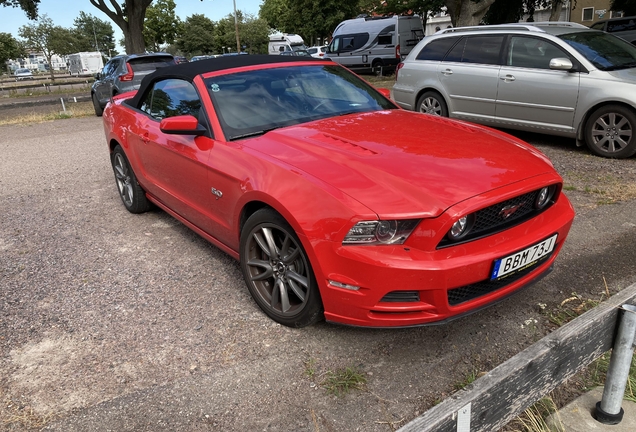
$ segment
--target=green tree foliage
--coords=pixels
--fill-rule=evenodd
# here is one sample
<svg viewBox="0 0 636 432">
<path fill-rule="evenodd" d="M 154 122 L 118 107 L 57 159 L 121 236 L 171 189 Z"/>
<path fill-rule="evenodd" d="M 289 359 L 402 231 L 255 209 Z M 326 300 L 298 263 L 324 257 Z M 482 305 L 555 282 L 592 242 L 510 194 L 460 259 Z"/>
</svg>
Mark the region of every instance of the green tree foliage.
<svg viewBox="0 0 636 432">
<path fill-rule="evenodd" d="M 259 10 L 259 17 L 267 21 L 267 22 L 271 28 L 284 32 L 291 33 L 292 31 L 286 29 L 287 16 L 289 11 L 288 0 L 263 0 Z"/>
<path fill-rule="evenodd" d="M 215 23 L 203 14 L 195 14 L 186 18 L 183 24 L 181 33 L 176 40 L 176 45 L 178 49 L 186 55 L 191 56 L 207 54 L 211 54 L 215 52 Z"/>
<path fill-rule="evenodd" d="M 74 27 L 73 32 L 78 42 L 77 49 L 75 52 L 90 51 L 99 51 L 108 56 L 112 56 L 117 55 L 116 45 L 114 38 L 114 31 L 111 23 L 100 19 L 92 15 L 81 11 L 78 17 L 74 21 Z"/>
<path fill-rule="evenodd" d="M 38 6 L 41 0 L 0 0 L 0 5 L 7 7 L 7 6 L 14 7 L 20 7 L 26 14 L 29 19 L 33 20 L 37 19 L 38 13 Z"/>
<path fill-rule="evenodd" d="M 19 58 L 26 56 L 26 53 L 22 44 L 18 41 L 9 33 L 0 32 L 0 64 L 3 65 L 9 60 Z"/>
<path fill-rule="evenodd" d="M 54 25 L 52 20 L 43 14 L 35 23 L 22 26 L 18 31 L 19 36 L 25 40 L 25 47 L 31 50 L 43 53 L 48 64 L 51 65 L 51 58 L 54 53 L 59 53 L 55 50 L 64 50 L 63 45 L 60 39 L 68 36 L 70 32 L 66 29 Z M 54 80 L 53 68 L 49 67 L 51 79 Z"/>
<path fill-rule="evenodd" d="M 105 0 L 89 0 L 91 4 L 108 16 L 123 32 L 126 52 L 129 54 L 145 52 L 145 42 L 143 32 L 144 22 L 146 11 L 152 2 L 152 0 L 126 0 L 121 5 L 115 0 L 109 0 L 107 5 Z M 113 9 L 109 9 L 109 4 Z"/>
<path fill-rule="evenodd" d="M 237 11 L 240 45 L 241 43 L 241 50 L 252 54 L 267 53 L 268 37 L 270 28 L 267 21 L 262 18 L 257 17 L 250 14 L 245 14 L 241 11 Z M 222 52 L 224 47 L 232 52 L 236 52 L 236 37 L 234 19 L 234 15 L 230 14 L 217 23 L 215 34 L 215 52 Z"/>
<path fill-rule="evenodd" d="M 613 11 L 620 11 L 624 12 L 625 16 L 632 16 L 636 15 L 636 1 L 632 0 L 612 0 L 610 9 Z"/>
<path fill-rule="evenodd" d="M 161 45 L 169 44 L 173 44 L 181 30 L 182 22 L 176 15 L 175 11 L 176 5 L 174 0 L 158 0 L 146 9 L 146 13 L 143 33 L 146 46 L 154 51 L 161 51 Z"/>
<path fill-rule="evenodd" d="M 332 33 L 336 26 L 343 20 L 353 18 L 361 13 L 361 9 L 357 1 L 345 2 L 338 0 L 264 0 L 260 10 L 260 17 L 266 20 L 271 27 L 283 32 L 300 34 L 308 44 L 312 44 L 317 37 L 323 40 Z"/>
</svg>

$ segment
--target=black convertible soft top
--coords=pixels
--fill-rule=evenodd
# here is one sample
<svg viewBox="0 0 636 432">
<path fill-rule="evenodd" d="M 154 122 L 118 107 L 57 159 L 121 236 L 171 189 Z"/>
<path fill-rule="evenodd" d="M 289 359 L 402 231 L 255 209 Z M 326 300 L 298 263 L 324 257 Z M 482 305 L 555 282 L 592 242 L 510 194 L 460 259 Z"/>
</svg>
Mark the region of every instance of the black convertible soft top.
<svg viewBox="0 0 636 432">
<path fill-rule="evenodd" d="M 132 106 L 138 107 L 148 88 L 155 81 L 168 78 L 174 78 L 183 79 L 192 82 L 196 76 L 207 73 L 221 70 L 266 64 L 283 63 L 289 63 L 313 61 L 324 61 L 324 60 L 310 57 L 298 56 L 263 55 L 231 55 L 169 66 L 159 68 L 154 72 L 143 78 L 138 91 L 134 97 L 127 103 Z"/>
</svg>

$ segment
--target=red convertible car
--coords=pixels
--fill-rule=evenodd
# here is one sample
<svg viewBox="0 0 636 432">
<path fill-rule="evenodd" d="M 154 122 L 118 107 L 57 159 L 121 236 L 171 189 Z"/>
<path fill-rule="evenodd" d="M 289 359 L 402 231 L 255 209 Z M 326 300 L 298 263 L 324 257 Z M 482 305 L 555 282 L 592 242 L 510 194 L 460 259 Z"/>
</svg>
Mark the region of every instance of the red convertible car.
<svg viewBox="0 0 636 432">
<path fill-rule="evenodd" d="M 240 262 L 245 281 L 257 305 L 276 322 L 300 328 L 320 320 L 357 326 L 408 327 L 449 320 L 478 310 L 515 292 L 549 272 L 565 240 L 574 217 L 572 206 L 562 191 L 562 180 L 546 157 L 527 143 L 489 128 L 400 109 L 391 100 L 345 68 L 328 61 L 296 57 L 248 55 L 219 58 L 163 68 L 145 78 L 138 92 L 119 95 L 104 109 L 104 127 L 119 194 L 126 208 L 133 213 L 145 212 L 154 203 Z"/>
</svg>

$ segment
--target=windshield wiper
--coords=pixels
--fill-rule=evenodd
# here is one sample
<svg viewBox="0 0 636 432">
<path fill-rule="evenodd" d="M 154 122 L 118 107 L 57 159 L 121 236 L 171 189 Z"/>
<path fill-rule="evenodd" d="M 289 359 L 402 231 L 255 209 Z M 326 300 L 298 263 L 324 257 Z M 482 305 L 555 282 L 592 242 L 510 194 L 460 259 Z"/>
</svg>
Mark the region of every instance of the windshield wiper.
<svg viewBox="0 0 636 432">
<path fill-rule="evenodd" d="M 230 141 L 243 138 L 259 136 L 263 135 L 266 133 L 279 128 L 278 126 L 274 127 L 257 131 L 239 135 L 234 136 L 230 137 Z"/>
</svg>

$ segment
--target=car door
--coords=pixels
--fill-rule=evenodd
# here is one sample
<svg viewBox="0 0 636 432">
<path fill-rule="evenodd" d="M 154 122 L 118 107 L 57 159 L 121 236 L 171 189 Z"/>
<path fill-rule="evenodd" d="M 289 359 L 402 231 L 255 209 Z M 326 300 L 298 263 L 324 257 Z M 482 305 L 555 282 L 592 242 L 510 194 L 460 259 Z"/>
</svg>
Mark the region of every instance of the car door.
<svg viewBox="0 0 636 432">
<path fill-rule="evenodd" d="M 144 99 L 140 109 L 147 114 L 138 124 L 137 128 L 131 136 L 143 175 L 149 184 L 144 185 L 150 193 L 172 210 L 205 231 L 210 233 L 211 227 L 209 212 L 211 196 L 208 175 L 207 163 L 213 142 L 210 136 L 198 136 L 175 134 L 165 134 L 160 129 L 160 121 L 164 118 L 181 115 L 192 115 L 200 119 L 204 119 L 199 95 L 191 83 L 180 79 L 166 79 L 155 83 Z"/>
<path fill-rule="evenodd" d="M 496 122 L 526 129 L 544 129 L 553 131 L 572 132 L 573 120 L 579 93 L 579 73 L 567 71 L 550 69 L 550 60 L 554 58 L 566 58 L 573 60 L 562 48 L 546 39 L 521 35 L 510 37 L 506 50 L 504 64 L 499 71 L 499 87 L 496 106 Z"/>
<path fill-rule="evenodd" d="M 439 80 L 447 95 L 449 115 L 481 123 L 494 121 L 501 52 L 504 40 L 504 35 L 477 35 L 463 37 L 447 54 L 443 61 L 439 64 L 437 72 Z"/>
</svg>

